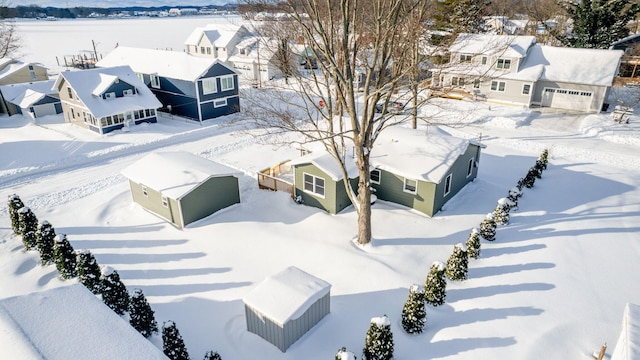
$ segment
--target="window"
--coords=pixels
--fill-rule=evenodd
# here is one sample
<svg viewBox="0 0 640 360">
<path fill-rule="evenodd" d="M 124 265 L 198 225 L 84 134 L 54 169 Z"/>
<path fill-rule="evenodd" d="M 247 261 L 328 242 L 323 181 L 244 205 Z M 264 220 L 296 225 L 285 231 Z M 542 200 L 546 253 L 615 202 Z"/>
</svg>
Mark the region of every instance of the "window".
<svg viewBox="0 0 640 360">
<path fill-rule="evenodd" d="M 591 92 L 581 92 L 580 95 L 583 96 L 591 96 Z"/>
<path fill-rule="evenodd" d="M 510 69 L 511 61 L 510 59 L 498 59 L 497 64 L 497 68 L 500 69 Z"/>
<path fill-rule="evenodd" d="M 211 55 L 211 47 L 207 47 L 206 50 L 208 55 Z"/>
<path fill-rule="evenodd" d="M 133 90 L 131 89 L 125 89 L 123 92 L 124 96 L 129 96 L 133 95 Z"/>
<path fill-rule="evenodd" d="M 109 99 L 114 98 L 116 97 L 114 92 L 111 92 L 103 94 L 105 95 L 105 99 Z"/>
<path fill-rule="evenodd" d="M 245 48 L 241 48 L 239 51 L 240 54 L 242 55 L 246 55 L 246 50 Z"/>
<path fill-rule="evenodd" d="M 213 102 L 214 108 L 215 108 L 227 106 L 227 100 L 226 98 L 224 99 L 220 99 L 214 100 L 214 104 Z"/>
<path fill-rule="evenodd" d="M 417 181 L 415 180 L 405 178 L 404 181 L 404 186 L 403 191 L 408 193 L 415 194 L 417 193 Z"/>
<path fill-rule="evenodd" d="M 375 169 L 370 172 L 370 179 L 371 183 L 378 184 L 380 184 L 381 175 L 381 171 L 379 169 Z"/>
<path fill-rule="evenodd" d="M 485 56 L 483 56 L 481 60 L 482 65 L 486 65 L 487 63 L 487 57 Z"/>
<path fill-rule="evenodd" d="M 224 91 L 233 90 L 234 86 L 233 76 L 228 76 L 226 77 L 222 77 L 220 78 L 221 86 L 221 91 Z"/>
<path fill-rule="evenodd" d="M 200 50 L 200 51 L 203 55 L 205 52 L 205 47 L 201 47 Z"/>
<path fill-rule="evenodd" d="M 151 81 L 151 86 L 154 88 L 160 88 L 160 79 L 158 76 L 154 75 L 150 75 Z"/>
<path fill-rule="evenodd" d="M 480 87 L 480 79 L 475 79 L 473 84 L 473 88 L 477 88 L 476 89 Z"/>
<path fill-rule="evenodd" d="M 531 94 L 530 93 L 531 84 L 530 86 L 530 84 L 524 84 L 522 90 L 522 94 L 527 95 Z"/>
<path fill-rule="evenodd" d="M 471 62 L 472 58 L 472 56 L 470 55 L 461 54 L 460 57 L 460 62 Z"/>
<path fill-rule="evenodd" d="M 29 64 L 28 69 L 31 80 L 36 80 L 37 78 L 37 76 L 34 68 L 31 64 L 30 66 Z"/>
<path fill-rule="evenodd" d="M 452 174 L 450 174 L 446 177 L 445 181 L 444 190 L 444 194 L 445 196 L 449 194 L 451 190 Z"/>
<path fill-rule="evenodd" d="M 466 176 L 468 177 L 472 175 L 474 165 L 475 161 L 473 158 L 471 158 L 468 163 L 467 172 Z"/>
<path fill-rule="evenodd" d="M 498 91 L 503 92 L 505 91 L 506 83 L 502 81 L 492 81 L 491 86 L 491 90 L 494 91 Z"/>
<path fill-rule="evenodd" d="M 136 73 L 137 77 L 143 82 L 144 82 L 144 75 L 141 73 Z"/>
<path fill-rule="evenodd" d="M 452 77 L 451 84 L 453 86 L 464 86 L 464 78 L 454 77 Z"/>
<path fill-rule="evenodd" d="M 68 95 L 70 99 L 73 99 L 73 92 L 71 88 L 69 87 L 67 87 L 67 89 Z"/>
<path fill-rule="evenodd" d="M 202 82 L 203 95 L 214 93 L 218 91 L 217 90 L 216 82 L 215 78 L 209 78 L 207 79 L 203 79 Z"/>
<path fill-rule="evenodd" d="M 162 206 L 166 208 L 168 207 L 168 199 L 165 195 L 161 196 Z"/>
<path fill-rule="evenodd" d="M 325 194 L 325 182 L 324 178 L 317 177 L 306 173 L 304 173 L 304 191 L 317 195 L 324 198 Z"/>
<path fill-rule="evenodd" d="M 146 186 L 142 185 L 141 186 L 142 194 L 146 197 L 148 197 L 148 191 Z"/>
</svg>

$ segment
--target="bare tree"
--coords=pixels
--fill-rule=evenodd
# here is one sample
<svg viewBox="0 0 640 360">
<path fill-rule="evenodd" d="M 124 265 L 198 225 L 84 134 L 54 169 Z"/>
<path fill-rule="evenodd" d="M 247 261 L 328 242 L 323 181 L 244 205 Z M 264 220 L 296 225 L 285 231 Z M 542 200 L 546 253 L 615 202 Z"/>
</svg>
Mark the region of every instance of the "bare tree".
<svg viewBox="0 0 640 360">
<path fill-rule="evenodd" d="M 296 81 L 287 91 L 268 89 L 253 92 L 245 98 L 247 114 L 259 128 L 268 129 L 270 133 L 288 134 L 292 132 L 303 136 L 305 142 L 319 142 L 341 167 L 345 187 L 358 216 L 358 244 L 368 244 L 371 240 L 371 221 L 370 154 L 380 133 L 385 129 L 406 121 L 407 116 L 396 116 L 386 111 L 399 91 L 406 91 L 407 80 L 417 67 L 417 61 L 410 54 L 414 51 L 428 13 L 429 1 L 419 0 L 286 0 L 280 3 L 280 9 L 287 12 L 308 49 L 317 59 L 318 70 L 296 68 L 292 74 Z M 353 148 L 353 155 L 358 171 L 357 189 L 351 187 L 345 164 L 345 151 Z M 376 112 L 375 108 L 378 104 L 382 106 L 381 112 Z"/>
<path fill-rule="evenodd" d="M 21 42 L 14 22 L 10 19 L 12 16 L 11 8 L 9 8 L 9 2 L 5 0 L 0 0 L 0 58 L 15 56 L 21 47 Z"/>
</svg>

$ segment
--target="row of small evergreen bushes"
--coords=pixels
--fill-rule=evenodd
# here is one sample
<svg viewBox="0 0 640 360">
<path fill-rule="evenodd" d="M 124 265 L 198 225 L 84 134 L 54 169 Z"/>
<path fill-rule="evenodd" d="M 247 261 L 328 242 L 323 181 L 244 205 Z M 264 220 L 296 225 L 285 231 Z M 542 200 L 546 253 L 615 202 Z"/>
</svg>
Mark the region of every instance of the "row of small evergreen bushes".
<svg viewBox="0 0 640 360">
<path fill-rule="evenodd" d="M 46 219 L 40 222 L 30 208 L 25 206 L 18 195 L 14 194 L 8 197 L 9 216 L 14 234 L 21 237 L 26 251 L 38 250 L 41 266 L 55 265 L 59 273 L 61 279 L 66 280 L 76 278 L 95 295 L 101 298 L 104 303 L 117 314 L 121 316 L 128 314 L 129 322 L 139 333 L 148 338 L 158 332 L 157 324 L 154 313 L 141 289 L 136 289 L 130 294 L 121 280 L 118 271 L 109 266 L 99 266 L 95 258 L 89 250 L 74 250 L 67 238 L 66 234 L 56 234 L 54 227 Z M 181 335 L 174 322 L 170 320 L 162 324 L 163 353 L 173 360 L 188 360 L 189 356 Z M 221 356 L 216 352 L 210 351 L 205 354 L 204 360 L 221 360 Z"/>
<path fill-rule="evenodd" d="M 447 278 L 451 281 L 462 281 L 468 279 L 468 271 L 469 259 L 476 259 L 480 257 L 481 239 L 488 241 L 495 241 L 497 225 L 508 225 L 510 218 L 510 210 L 517 209 L 523 188 L 532 188 L 536 180 L 542 178 L 542 172 L 547 169 L 548 159 L 548 150 L 544 149 L 533 167 L 531 167 L 525 176 L 519 180 L 516 187 L 510 189 L 507 197 L 499 199 L 493 212 L 488 214 L 479 225 L 480 230 L 473 228 L 470 233 L 465 244 L 459 243 L 455 244 L 453 251 L 446 262 L 436 261 L 430 267 L 424 286 L 412 285 L 409 289 L 409 295 L 403 307 L 401 324 L 405 332 L 411 334 L 423 332 L 427 317 L 426 304 L 436 307 L 444 304 L 446 299 L 446 292 Z M 387 360 L 392 359 L 394 346 L 390 323 L 386 316 L 372 319 L 367 335 L 362 357 L 366 360 Z M 335 356 L 335 360 L 355 360 L 356 356 L 343 346 Z"/>
</svg>

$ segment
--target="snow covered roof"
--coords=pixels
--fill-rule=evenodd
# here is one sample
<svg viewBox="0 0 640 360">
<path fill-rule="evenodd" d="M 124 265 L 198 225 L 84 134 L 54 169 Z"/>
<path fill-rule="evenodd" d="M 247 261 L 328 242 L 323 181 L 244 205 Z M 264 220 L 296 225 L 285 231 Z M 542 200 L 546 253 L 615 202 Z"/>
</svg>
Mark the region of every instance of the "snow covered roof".
<svg viewBox="0 0 640 360">
<path fill-rule="evenodd" d="M 323 150 L 319 150 L 290 161 L 288 165 L 295 166 L 310 163 L 317 167 L 327 174 L 335 181 L 341 180 L 343 177 L 339 166 L 335 158 L 325 151 Z M 344 161 L 349 178 L 354 178 L 358 176 L 358 170 L 354 160 L 351 156 L 347 155 Z"/>
<path fill-rule="evenodd" d="M 195 187 L 211 177 L 230 176 L 237 176 L 240 172 L 230 167 L 201 157 L 194 154 L 182 151 L 175 152 L 162 152 L 150 153 L 122 170 L 121 172 L 124 176 L 137 183 L 143 184 L 173 199 L 177 199 L 186 194 Z"/>
<path fill-rule="evenodd" d="M 625 307 L 622 325 L 622 329 L 617 343 L 611 356 L 611 360 L 636 360 L 640 359 L 640 305 L 631 303 L 627 303 Z"/>
<path fill-rule="evenodd" d="M 459 35 L 449 49 L 453 53 L 496 55 L 515 58 L 520 58 L 525 57 L 529 48 L 534 44 L 536 40 L 534 36 L 499 35 L 493 34 L 470 34 L 464 33 Z"/>
<path fill-rule="evenodd" d="M 5 100 L 8 102 L 18 105 L 23 108 L 27 108 L 47 95 L 57 95 L 58 93 L 53 87 L 55 80 L 47 80 L 45 81 L 40 81 L 28 83 L 21 83 L 4 85 L 0 86 L 0 90 Z"/>
<path fill-rule="evenodd" d="M 287 321 L 298 318 L 315 302 L 330 292 L 331 285 L 325 281 L 315 277 L 307 273 L 296 267 L 292 266 L 280 272 L 267 278 L 243 298 L 244 303 L 280 325 L 284 325 Z"/>
<path fill-rule="evenodd" d="M 606 86 L 610 86 L 617 72 L 619 62 L 623 52 L 619 50 L 613 50 L 591 49 L 558 47 L 535 45 L 531 49 L 529 53 L 520 67 L 519 72 L 526 71 L 533 68 L 544 66 L 544 71 L 540 79 L 554 81 Z"/>
<path fill-rule="evenodd" d="M 4 67 L 0 69 L 0 80 L 13 75 L 13 74 L 22 69 L 33 64 L 16 61 L 17 62 L 9 63 Z"/>
<path fill-rule="evenodd" d="M 82 359 L 136 359 L 140 360 L 167 359 L 160 350 L 136 331 L 127 321 L 117 315 L 81 284 L 75 284 L 0 300 L 0 348 L 4 357 L 14 360 L 40 359 L 55 360 Z"/>
<path fill-rule="evenodd" d="M 220 60 L 211 58 L 194 56 L 184 52 L 138 48 L 119 46 L 113 50 L 95 65 L 99 67 L 108 67 L 126 65 L 130 66 L 136 73 L 149 74 L 154 74 L 163 77 L 194 82 L 203 75 L 213 66 L 217 63 L 224 65 Z"/>
<path fill-rule="evenodd" d="M 375 167 L 407 178 L 426 181 L 435 183 L 439 183 L 455 162 L 466 150 L 469 145 L 470 141 L 454 137 L 435 127 L 430 127 L 428 131 L 411 129 L 400 126 L 392 126 L 381 132 L 373 148 L 370 158 L 371 165 Z"/>
<path fill-rule="evenodd" d="M 205 27 L 198 27 L 189 35 L 185 41 L 184 45 L 198 45 L 203 36 L 207 38 L 211 44 L 217 47 L 227 47 L 235 35 L 239 32 L 245 30 L 243 25 L 236 25 L 229 23 L 224 24 L 209 24 Z"/>
<path fill-rule="evenodd" d="M 135 110 L 154 109 L 160 108 L 162 105 L 148 88 L 137 76 L 129 66 L 116 66 L 118 67 L 100 68 L 85 70 L 67 71 L 61 72 L 54 84 L 54 88 L 58 88 L 64 79 L 73 88 L 80 99 L 96 118 L 103 117 Z M 134 95 L 105 99 L 95 95 L 96 89 L 107 89 L 106 85 L 114 81 L 114 77 L 135 87 L 138 92 Z"/>
</svg>

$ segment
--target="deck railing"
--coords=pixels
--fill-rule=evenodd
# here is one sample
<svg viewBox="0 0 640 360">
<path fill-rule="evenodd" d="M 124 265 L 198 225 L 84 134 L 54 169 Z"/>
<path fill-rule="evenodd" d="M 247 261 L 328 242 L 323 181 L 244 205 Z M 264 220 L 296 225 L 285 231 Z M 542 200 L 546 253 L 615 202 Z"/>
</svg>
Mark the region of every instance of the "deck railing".
<svg viewBox="0 0 640 360">
<path fill-rule="evenodd" d="M 280 175 L 289 171 L 291 167 L 286 164 L 290 161 L 288 160 L 266 169 L 261 170 L 257 175 L 258 177 L 258 184 L 260 189 L 265 189 L 275 191 L 283 191 L 289 193 L 293 198 L 294 192 L 294 184 L 290 182 L 278 177 Z"/>
</svg>

